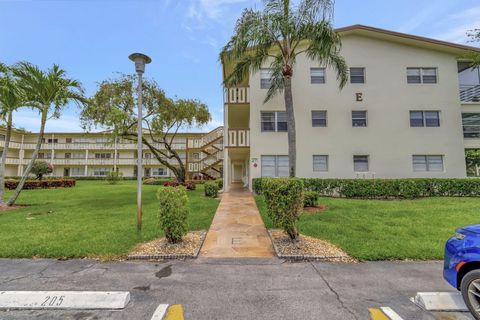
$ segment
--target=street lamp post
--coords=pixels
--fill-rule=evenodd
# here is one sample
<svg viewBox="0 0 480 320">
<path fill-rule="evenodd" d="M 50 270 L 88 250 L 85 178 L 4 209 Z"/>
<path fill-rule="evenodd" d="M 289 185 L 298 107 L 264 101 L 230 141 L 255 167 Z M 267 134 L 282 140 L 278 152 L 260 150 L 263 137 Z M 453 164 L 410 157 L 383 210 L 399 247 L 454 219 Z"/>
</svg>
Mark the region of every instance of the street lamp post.
<svg viewBox="0 0 480 320">
<path fill-rule="evenodd" d="M 134 53 L 129 55 L 129 59 L 135 63 L 135 69 L 138 76 L 138 104 L 137 127 L 137 231 L 141 231 L 142 225 L 142 158 L 143 153 L 142 132 L 142 121 L 143 117 L 142 110 L 142 77 L 145 70 L 145 64 L 149 64 L 151 62 L 151 58 L 143 54 L 139 53 Z"/>
</svg>

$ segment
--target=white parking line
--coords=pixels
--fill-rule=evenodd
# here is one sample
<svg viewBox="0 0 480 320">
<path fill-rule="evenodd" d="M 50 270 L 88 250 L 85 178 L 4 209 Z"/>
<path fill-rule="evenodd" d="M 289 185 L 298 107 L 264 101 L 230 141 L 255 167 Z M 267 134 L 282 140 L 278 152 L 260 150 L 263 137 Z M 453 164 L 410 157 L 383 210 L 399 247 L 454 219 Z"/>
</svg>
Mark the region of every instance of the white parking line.
<svg viewBox="0 0 480 320">
<path fill-rule="evenodd" d="M 388 317 L 392 320 L 403 320 L 395 311 L 388 307 L 381 307 L 382 312 Z"/>
<path fill-rule="evenodd" d="M 164 317 L 167 311 L 169 305 L 167 304 L 160 304 L 155 311 L 151 319 L 152 320 L 162 320 Z"/>
</svg>

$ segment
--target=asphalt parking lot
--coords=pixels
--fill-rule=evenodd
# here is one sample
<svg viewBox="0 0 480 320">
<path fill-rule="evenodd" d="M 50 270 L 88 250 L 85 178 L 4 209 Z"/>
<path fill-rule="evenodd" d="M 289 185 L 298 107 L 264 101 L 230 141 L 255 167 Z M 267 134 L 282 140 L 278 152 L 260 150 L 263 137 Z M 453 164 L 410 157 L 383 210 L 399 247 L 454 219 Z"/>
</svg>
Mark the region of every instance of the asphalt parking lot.
<svg viewBox="0 0 480 320">
<path fill-rule="evenodd" d="M 126 308 L 118 311 L 84 310 L 0 310 L 0 319 L 150 319 L 159 304 L 181 304 L 186 319 L 324 319 L 328 320 L 371 319 L 369 308 L 390 307 L 404 320 L 425 319 L 472 319 L 467 313 L 432 313 L 421 310 L 409 300 L 419 291 L 455 291 L 442 279 L 442 262 L 374 262 L 351 264 L 312 262 L 291 263 L 277 259 L 239 259 L 233 260 L 200 258 L 196 260 L 151 262 L 111 262 L 105 263 L 89 260 L 38 260 L 0 259 L 0 291 L 21 290 L 47 290 L 130 291 L 131 299 Z"/>
</svg>

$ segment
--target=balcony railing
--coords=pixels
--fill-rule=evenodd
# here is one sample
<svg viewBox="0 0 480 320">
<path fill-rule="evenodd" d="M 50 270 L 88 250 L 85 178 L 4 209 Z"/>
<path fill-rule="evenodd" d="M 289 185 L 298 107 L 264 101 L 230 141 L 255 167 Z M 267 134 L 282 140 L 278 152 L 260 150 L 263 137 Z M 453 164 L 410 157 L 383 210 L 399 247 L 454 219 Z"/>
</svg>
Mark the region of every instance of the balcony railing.
<svg viewBox="0 0 480 320">
<path fill-rule="evenodd" d="M 209 144 L 223 136 L 223 127 L 218 127 L 201 138 L 199 139 L 189 139 L 188 142 L 188 147 L 191 148 L 201 148 Z"/>
<path fill-rule="evenodd" d="M 228 146 L 231 147 L 249 147 L 250 145 L 250 134 L 249 129 L 229 129 L 228 132 Z"/>
<path fill-rule="evenodd" d="M 225 88 L 224 91 L 224 102 L 227 103 L 236 104 L 248 103 L 250 102 L 249 93 L 249 87 L 233 87 L 229 88 Z"/>
<path fill-rule="evenodd" d="M 41 146 L 41 150 L 108 150 L 137 150 L 137 145 L 132 143 L 132 144 L 123 143 L 115 145 L 108 143 L 103 144 L 101 143 L 43 143 Z M 26 143 L 22 144 L 17 142 L 10 142 L 9 148 L 14 149 L 34 150 L 36 147 L 36 143 Z M 172 144 L 173 149 L 178 150 L 186 150 L 186 144 L 184 143 Z M 163 144 L 159 143 L 152 143 L 153 146 L 159 149 L 165 149 Z M 0 147 L 5 147 L 5 141 L 0 141 Z M 144 144 L 143 149 L 146 150 L 150 149 Z"/>
<path fill-rule="evenodd" d="M 480 103 L 480 85 L 461 85 L 460 88 L 460 98 L 461 102 L 469 102 Z"/>
</svg>

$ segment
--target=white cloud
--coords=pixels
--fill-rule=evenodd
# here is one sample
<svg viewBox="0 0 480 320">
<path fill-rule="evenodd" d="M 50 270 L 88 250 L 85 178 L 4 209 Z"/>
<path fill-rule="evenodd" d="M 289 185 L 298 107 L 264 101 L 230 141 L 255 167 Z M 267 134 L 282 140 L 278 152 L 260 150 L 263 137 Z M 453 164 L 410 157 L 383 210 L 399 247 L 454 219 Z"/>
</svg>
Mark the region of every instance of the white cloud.
<svg viewBox="0 0 480 320">
<path fill-rule="evenodd" d="M 469 39 L 467 35 L 468 31 L 480 28 L 480 6 L 477 6 L 458 12 L 452 14 L 448 16 L 447 20 L 451 26 L 445 31 L 434 36 L 436 38 L 448 41 L 463 43 L 467 43 Z"/>
</svg>

